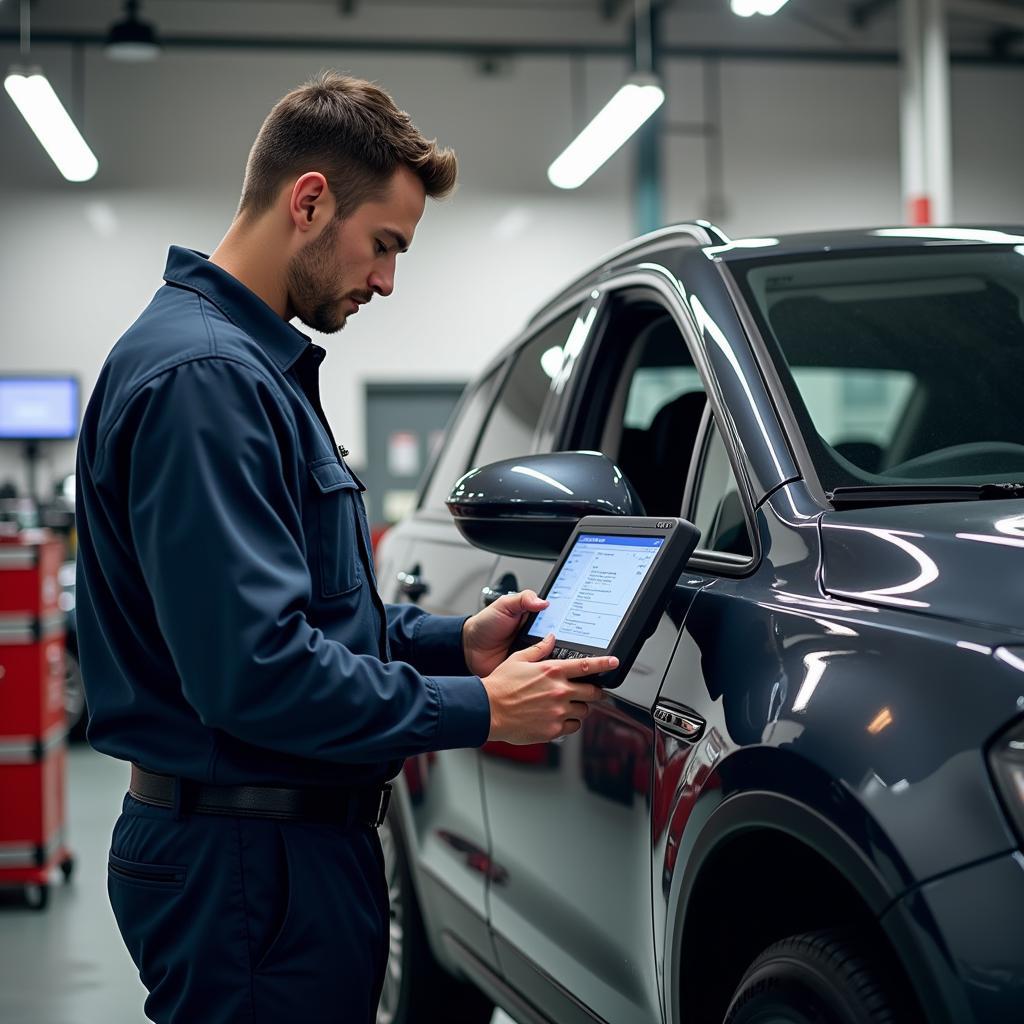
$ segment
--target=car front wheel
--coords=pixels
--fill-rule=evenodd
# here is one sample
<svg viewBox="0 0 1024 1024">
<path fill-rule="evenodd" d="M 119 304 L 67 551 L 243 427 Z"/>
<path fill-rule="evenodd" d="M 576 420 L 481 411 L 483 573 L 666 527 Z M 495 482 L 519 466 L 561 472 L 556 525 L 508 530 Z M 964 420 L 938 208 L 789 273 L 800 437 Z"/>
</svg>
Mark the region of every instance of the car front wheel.
<svg viewBox="0 0 1024 1024">
<path fill-rule="evenodd" d="M 438 964 L 430 950 L 412 884 L 406 850 L 399 830 L 389 818 L 379 829 L 390 901 L 390 942 L 389 959 L 375 1024 L 427 1024 L 442 1019 L 448 1024 L 487 1024 L 493 1015 L 493 1004 L 476 988 L 451 976 Z"/>
<path fill-rule="evenodd" d="M 891 996 L 892 989 L 882 965 L 871 953 L 868 945 L 852 932 L 831 930 L 793 936 L 771 945 L 756 958 L 745 973 L 733 997 L 726 1015 L 725 1024 L 895 1024 L 904 1020 Z"/>
</svg>

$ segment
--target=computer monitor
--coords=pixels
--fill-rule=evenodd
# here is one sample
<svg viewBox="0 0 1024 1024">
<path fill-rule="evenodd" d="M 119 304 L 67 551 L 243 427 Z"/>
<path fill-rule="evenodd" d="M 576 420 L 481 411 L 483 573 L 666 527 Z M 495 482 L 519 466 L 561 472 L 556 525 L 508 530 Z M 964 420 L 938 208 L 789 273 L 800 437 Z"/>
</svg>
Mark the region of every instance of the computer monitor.
<svg viewBox="0 0 1024 1024">
<path fill-rule="evenodd" d="M 0 440 L 17 440 L 28 441 L 74 439 L 77 435 L 79 420 L 79 383 L 76 377 L 68 375 L 24 374 L 0 374 Z"/>
</svg>

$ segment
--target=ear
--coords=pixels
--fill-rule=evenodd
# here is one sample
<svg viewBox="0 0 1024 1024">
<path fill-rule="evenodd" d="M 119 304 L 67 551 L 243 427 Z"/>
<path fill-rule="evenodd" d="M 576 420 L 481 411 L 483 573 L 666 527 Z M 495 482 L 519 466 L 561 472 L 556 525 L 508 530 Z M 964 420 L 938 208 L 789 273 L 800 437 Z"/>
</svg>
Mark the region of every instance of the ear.
<svg viewBox="0 0 1024 1024">
<path fill-rule="evenodd" d="M 333 217 L 335 204 L 324 175 L 318 172 L 305 172 L 293 183 L 289 198 L 289 214 L 296 229 L 303 233 L 316 230 Z"/>
</svg>

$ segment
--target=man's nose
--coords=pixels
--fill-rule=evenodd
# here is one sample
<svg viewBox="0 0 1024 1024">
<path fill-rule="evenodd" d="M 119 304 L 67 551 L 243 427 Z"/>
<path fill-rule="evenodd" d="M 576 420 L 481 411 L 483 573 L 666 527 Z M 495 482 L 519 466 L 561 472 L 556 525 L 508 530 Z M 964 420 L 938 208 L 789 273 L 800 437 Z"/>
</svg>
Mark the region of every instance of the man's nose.
<svg viewBox="0 0 1024 1024">
<path fill-rule="evenodd" d="M 368 280 L 368 284 L 374 293 L 386 297 L 390 295 L 394 289 L 394 273 L 374 271 Z"/>
</svg>

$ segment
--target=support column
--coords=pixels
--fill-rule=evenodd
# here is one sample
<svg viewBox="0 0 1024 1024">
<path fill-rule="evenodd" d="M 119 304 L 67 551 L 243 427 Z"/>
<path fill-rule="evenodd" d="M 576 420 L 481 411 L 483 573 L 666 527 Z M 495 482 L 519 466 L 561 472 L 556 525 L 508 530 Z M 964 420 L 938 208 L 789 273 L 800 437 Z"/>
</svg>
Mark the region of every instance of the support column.
<svg viewBox="0 0 1024 1024">
<path fill-rule="evenodd" d="M 953 217 L 952 190 L 952 157 L 950 93 L 950 65 L 945 0 L 924 0 L 923 49 L 923 72 L 925 111 L 925 163 L 928 183 L 933 205 L 933 223 L 949 224 Z"/>
<path fill-rule="evenodd" d="M 636 168 L 634 194 L 635 212 L 635 226 L 637 234 L 644 234 L 661 226 L 663 217 L 662 190 L 662 163 L 663 149 L 660 117 L 661 111 L 657 111 L 638 132 L 636 143 Z"/>
<path fill-rule="evenodd" d="M 946 29 L 945 0 L 902 0 L 901 21 L 901 40 L 903 80 L 901 94 L 901 171 L 904 214 L 909 223 L 919 225 L 950 222 L 952 218 L 952 159 L 948 38 Z"/>
<path fill-rule="evenodd" d="M 663 222 L 663 123 L 665 106 L 661 106 L 637 132 L 635 143 L 634 207 L 636 233 L 641 234 L 657 229 Z M 640 0 L 637 5 L 634 27 L 634 45 L 636 56 L 636 71 L 658 73 L 659 27 L 660 8 L 658 0 Z"/>
</svg>

